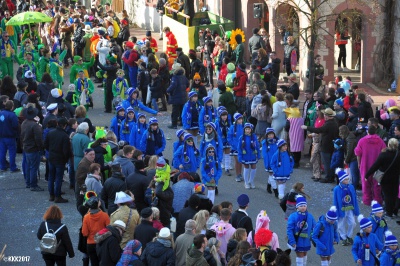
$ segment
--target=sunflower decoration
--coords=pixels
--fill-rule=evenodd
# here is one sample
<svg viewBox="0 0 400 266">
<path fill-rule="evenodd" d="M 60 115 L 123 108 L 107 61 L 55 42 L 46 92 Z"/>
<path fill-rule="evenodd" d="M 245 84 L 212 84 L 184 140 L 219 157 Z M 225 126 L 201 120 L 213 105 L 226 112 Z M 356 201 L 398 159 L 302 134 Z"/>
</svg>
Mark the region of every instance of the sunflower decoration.
<svg viewBox="0 0 400 266">
<path fill-rule="evenodd" d="M 243 30 L 239 29 L 234 29 L 236 30 L 232 30 L 231 33 L 229 44 L 233 50 L 236 48 L 237 44 L 236 39 L 236 35 L 241 35 L 242 37 L 242 41 L 244 44 L 245 40 L 245 35 Z"/>
</svg>

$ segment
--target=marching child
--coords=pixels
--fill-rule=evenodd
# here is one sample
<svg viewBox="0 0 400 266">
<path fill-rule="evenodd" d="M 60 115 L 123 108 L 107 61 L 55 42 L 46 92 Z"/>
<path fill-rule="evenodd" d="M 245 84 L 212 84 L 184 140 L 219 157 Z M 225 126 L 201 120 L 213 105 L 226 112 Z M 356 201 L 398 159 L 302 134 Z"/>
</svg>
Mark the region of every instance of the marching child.
<svg viewBox="0 0 400 266">
<path fill-rule="evenodd" d="M 126 114 L 125 118 L 121 123 L 120 136 L 120 140 L 127 142 L 129 142 L 129 137 L 132 130 L 136 123 L 136 117 L 134 111 L 135 110 L 131 107 L 128 107 L 126 110 Z"/>
<path fill-rule="evenodd" d="M 222 175 L 222 170 L 221 165 L 217 162 L 216 150 L 212 144 L 208 144 L 206 148 L 206 155 L 201 161 L 201 175 L 203 183 L 207 188 L 208 193 L 207 197 L 214 203 L 215 195 L 218 195 L 218 191 L 217 186 L 218 186 L 218 182 Z"/>
<path fill-rule="evenodd" d="M 201 159 L 199 150 L 197 149 L 195 144 L 193 135 L 189 133 L 185 133 L 187 134 L 183 134 L 183 143 L 174 153 L 174 157 L 173 164 L 174 168 L 178 169 L 182 172 L 196 172 L 199 167 Z"/>
<path fill-rule="evenodd" d="M 182 115 L 181 115 L 183 127 L 187 132 L 191 134 L 195 137 L 198 135 L 199 127 L 199 115 L 202 107 L 198 101 L 198 93 L 195 91 L 190 91 L 188 95 L 189 99 L 185 104 L 183 108 Z"/>
<path fill-rule="evenodd" d="M 163 131 L 159 128 L 158 121 L 155 117 L 153 117 L 149 119 L 149 127 L 144 133 L 142 137 L 140 145 L 142 152 L 146 155 L 156 155 L 160 157 L 161 157 L 166 145 L 166 142 L 165 137 Z"/>
<path fill-rule="evenodd" d="M 380 265 L 388 265 L 399 266 L 400 264 L 400 254 L 398 246 L 398 242 L 396 238 L 392 233 L 391 231 L 386 231 L 385 234 L 386 235 L 385 246 L 384 250 L 381 255 L 379 261 L 380 261 Z"/>
<path fill-rule="evenodd" d="M 158 112 L 150 108 L 145 105 L 138 99 L 139 95 L 139 91 L 138 90 L 133 88 L 129 88 L 127 92 L 128 98 L 126 99 L 122 102 L 122 106 L 127 109 L 130 105 L 133 108 L 136 115 L 138 114 L 139 110 L 142 110 L 151 114 L 156 115 L 157 113 Z"/>
<path fill-rule="evenodd" d="M 116 110 L 116 115 L 112 118 L 110 128 L 114 133 L 117 137 L 119 142 L 121 124 L 122 126 L 122 122 L 125 118 L 125 108 L 120 105 L 119 105 L 115 108 Z"/>
<path fill-rule="evenodd" d="M 238 154 L 238 159 L 244 166 L 244 173 L 245 189 L 254 189 L 255 187 L 254 180 L 256 172 L 256 166 L 259 159 L 261 158 L 259 146 L 259 143 L 256 136 L 253 131 L 253 125 L 249 123 L 245 123 L 243 135 L 239 138 L 239 142 L 237 143 L 238 147 L 237 146 Z"/>
<path fill-rule="evenodd" d="M 285 191 L 285 187 L 286 183 L 290 178 L 292 171 L 293 173 L 294 161 L 291 155 L 287 152 L 288 146 L 285 140 L 279 139 L 277 143 L 278 149 L 272 157 L 270 164 L 274 175 L 273 179 L 277 182 L 278 192 L 278 198 L 281 199 L 284 197 Z"/>
<path fill-rule="evenodd" d="M 74 83 L 75 87 L 75 93 L 77 98 L 81 105 L 84 105 L 87 111 L 90 104 L 90 96 L 94 91 L 94 85 L 91 79 L 85 77 L 84 75 L 84 71 L 80 70 L 78 73 L 78 77 L 75 81 Z M 81 102 L 81 95 L 83 92 L 86 96 L 85 97 L 85 101 L 86 103 Z"/>
<path fill-rule="evenodd" d="M 208 123 L 213 122 L 213 124 L 216 120 L 217 116 L 216 108 L 214 108 L 212 100 L 210 97 L 204 97 L 203 100 L 204 104 L 204 108 L 201 109 L 199 117 L 199 127 L 200 133 L 202 136 L 205 132 L 205 128 Z"/>
<path fill-rule="evenodd" d="M 234 123 L 230 126 L 228 134 L 228 142 L 233 144 L 234 143 L 239 143 L 239 139 L 243 131 L 243 118 L 242 114 L 238 113 L 235 113 L 233 117 L 234 119 Z M 243 180 L 242 175 L 242 165 L 238 160 L 238 156 L 237 145 L 233 145 L 231 149 L 230 155 L 234 157 L 235 164 L 236 180 L 237 182 L 241 182 Z"/>
<path fill-rule="evenodd" d="M 185 130 L 183 129 L 181 129 L 176 131 L 176 137 L 179 139 L 173 143 L 173 154 L 177 151 L 180 146 L 184 144 L 184 138 Z"/>
<path fill-rule="evenodd" d="M 378 238 L 381 243 L 384 243 L 385 236 L 385 232 L 388 231 L 388 226 L 386 221 L 383 217 L 383 210 L 382 206 L 376 201 L 374 199 L 371 203 L 372 210 L 369 218 L 372 224 L 372 231 Z"/>
<path fill-rule="evenodd" d="M 337 176 L 338 174 L 339 183 L 333 190 L 334 195 L 333 204 L 337 208 L 338 214 L 338 230 L 343 246 L 347 246 L 353 244 L 353 240 L 352 238 L 354 226 L 356 225 L 355 220 L 355 216 L 359 216 L 359 208 L 354 187 L 349 182 L 349 177 L 344 170 L 340 169 L 336 171 Z M 348 227 L 346 231 L 346 223 Z"/>
<path fill-rule="evenodd" d="M 321 266 L 329 266 L 331 262 L 331 256 L 335 253 L 334 244 L 339 244 L 339 235 L 337 231 L 337 210 L 335 206 L 332 206 L 326 214 L 321 216 L 315 226 L 313 231 L 312 238 L 315 243 L 316 247 L 316 252 L 321 258 Z"/>
<path fill-rule="evenodd" d="M 372 224 L 370 220 L 362 215 L 359 215 L 358 218 L 360 225 L 361 232 L 356 234 L 358 235 L 354 238 L 354 243 L 352 247 L 352 252 L 353 258 L 357 265 L 368 266 L 374 266 L 379 259 L 376 257 L 380 255 L 376 253 L 378 249 L 379 253 L 383 249 L 383 245 L 377 237 L 372 231 Z"/>
<path fill-rule="evenodd" d="M 125 73 L 124 70 L 120 69 L 118 69 L 116 73 L 117 74 L 117 78 L 113 81 L 112 87 L 112 91 L 114 99 L 113 102 L 117 104 L 118 104 L 127 98 L 126 95 L 127 92 L 129 88 L 128 83 L 128 82 L 124 77 Z"/>
<path fill-rule="evenodd" d="M 146 118 L 145 114 L 139 113 L 137 113 L 137 123 L 134 124 L 129 136 L 129 144 L 139 149 L 141 140 L 148 127 L 146 122 Z"/>
<path fill-rule="evenodd" d="M 264 162 L 265 171 L 269 173 L 269 175 L 267 187 L 267 191 L 269 194 L 273 194 L 272 193 L 271 187 L 273 190 L 276 198 L 278 198 L 278 191 L 275 179 L 274 180 L 273 172 L 271 166 L 271 161 L 273 156 L 277 151 L 278 150 L 277 143 L 279 139 L 276 137 L 275 132 L 273 128 L 267 128 L 266 131 L 265 137 L 262 141 L 262 154 Z"/>
<path fill-rule="evenodd" d="M 215 148 L 218 162 L 221 163 L 223 156 L 223 146 L 219 137 L 216 130 L 216 126 L 215 123 L 211 122 L 206 125 L 206 129 L 200 143 L 200 152 L 201 158 L 204 158 L 206 154 L 206 148 L 208 144 L 212 144 Z"/>
<path fill-rule="evenodd" d="M 310 241 L 315 224 L 314 217 L 308 212 L 306 198 L 302 196 L 297 196 L 296 201 L 296 206 L 297 212 L 292 213 L 289 217 L 287 224 L 287 231 L 288 243 L 291 247 L 296 253 L 296 266 L 305 266 L 307 262 L 307 253 L 311 248 L 311 241 Z"/>
<path fill-rule="evenodd" d="M 156 173 L 154 177 L 154 180 L 159 183 L 162 182 L 163 184 L 162 191 L 165 191 L 170 185 L 170 177 L 171 169 L 169 165 L 168 165 L 163 157 L 159 157 L 156 164 Z"/>
<path fill-rule="evenodd" d="M 225 173 L 227 176 L 231 176 L 229 169 L 231 166 L 231 159 L 230 155 L 231 145 L 229 144 L 228 137 L 228 132 L 230 127 L 230 123 L 228 119 L 228 113 L 226 109 L 221 107 L 219 107 L 220 109 L 218 113 L 218 118 L 216 122 L 217 128 L 217 133 L 218 133 L 223 145 L 223 154 L 222 163 L 225 167 Z"/>
</svg>

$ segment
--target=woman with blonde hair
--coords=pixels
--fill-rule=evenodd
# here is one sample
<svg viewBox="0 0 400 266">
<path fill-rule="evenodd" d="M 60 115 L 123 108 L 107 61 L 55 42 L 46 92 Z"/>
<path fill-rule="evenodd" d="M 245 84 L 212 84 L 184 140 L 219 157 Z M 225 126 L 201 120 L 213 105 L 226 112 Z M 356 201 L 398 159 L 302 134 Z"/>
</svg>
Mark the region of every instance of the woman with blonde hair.
<svg viewBox="0 0 400 266">
<path fill-rule="evenodd" d="M 221 244 L 221 241 L 217 240 L 217 239 L 213 237 L 208 240 L 208 244 L 204 252 L 204 256 L 209 264 L 210 265 L 214 265 L 221 266 L 226 264 L 225 254 L 221 252 L 220 248 Z"/>
<path fill-rule="evenodd" d="M 149 160 L 148 162 L 148 166 L 145 168 L 146 174 L 149 177 L 154 177 L 156 172 L 156 166 L 158 158 L 158 156 L 156 155 L 152 155 Z"/>
<path fill-rule="evenodd" d="M 228 242 L 227 247 L 226 258 L 228 261 L 236 254 L 238 250 L 238 246 L 241 241 L 246 241 L 248 244 L 247 237 L 247 231 L 243 228 L 238 228 L 232 236 L 230 240 Z"/>
<path fill-rule="evenodd" d="M 205 233 L 207 229 L 206 223 L 210 216 L 208 211 L 206 210 L 199 210 L 201 211 L 197 212 L 193 218 L 196 222 L 197 223 L 196 230 L 196 234 L 205 234 Z"/>
<path fill-rule="evenodd" d="M 75 117 L 77 120 L 78 125 L 82 123 L 83 122 L 87 122 L 89 126 L 89 133 L 92 134 L 94 133 L 96 129 L 93 125 L 91 121 L 87 116 L 87 111 L 85 107 L 86 106 L 80 105 L 76 107 L 75 112 Z"/>
</svg>

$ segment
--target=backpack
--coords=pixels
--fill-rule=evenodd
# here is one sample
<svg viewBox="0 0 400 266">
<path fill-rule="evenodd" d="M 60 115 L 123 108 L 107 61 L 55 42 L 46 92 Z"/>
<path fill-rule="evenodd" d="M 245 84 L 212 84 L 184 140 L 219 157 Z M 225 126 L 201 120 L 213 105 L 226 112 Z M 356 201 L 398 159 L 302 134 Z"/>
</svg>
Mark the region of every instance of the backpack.
<svg viewBox="0 0 400 266">
<path fill-rule="evenodd" d="M 60 230 L 62 228 L 66 225 L 64 224 L 63 224 L 54 232 L 51 228 L 49 232 L 49 230 L 47 224 L 47 222 L 45 222 L 46 229 L 46 233 L 43 236 L 40 242 L 40 248 L 42 252 L 51 253 L 49 254 L 54 254 L 56 251 L 61 242 L 61 239 L 58 243 L 57 240 L 56 235 Z"/>
</svg>

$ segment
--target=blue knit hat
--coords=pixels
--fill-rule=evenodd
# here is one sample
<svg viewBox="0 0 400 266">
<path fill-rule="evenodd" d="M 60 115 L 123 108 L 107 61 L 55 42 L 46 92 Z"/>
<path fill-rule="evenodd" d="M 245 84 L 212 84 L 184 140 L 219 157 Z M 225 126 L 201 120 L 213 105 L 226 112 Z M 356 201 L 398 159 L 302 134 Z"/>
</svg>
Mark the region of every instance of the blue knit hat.
<svg viewBox="0 0 400 266">
<path fill-rule="evenodd" d="M 274 133 L 274 135 L 276 135 L 274 129 L 272 128 L 267 128 L 266 131 L 266 135 L 268 135 L 270 133 Z"/>
<path fill-rule="evenodd" d="M 134 110 L 130 105 L 126 110 L 127 113 L 132 112 L 134 113 Z"/>
<path fill-rule="evenodd" d="M 149 120 L 149 125 L 156 124 L 158 124 L 158 122 L 157 118 L 153 117 L 152 116 Z"/>
<path fill-rule="evenodd" d="M 249 123 L 245 123 L 244 126 L 244 128 L 250 128 L 252 131 L 254 127 L 253 124 Z"/>
<path fill-rule="evenodd" d="M 146 118 L 146 115 L 142 113 L 137 113 L 137 118 L 140 119 L 138 118 L 142 117 Z"/>
<path fill-rule="evenodd" d="M 237 198 L 237 202 L 239 206 L 246 206 L 248 205 L 250 200 L 249 199 L 248 195 L 246 194 L 242 194 Z"/>
<path fill-rule="evenodd" d="M 385 234 L 385 246 L 398 245 L 398 243 L 397 238 L 393 235 L 391 231 L 386 231 Z"/>
<path fill-rule="evenodd" d="M 179 130 L 177 130 L 176 133 L 177 138 L 180 138 L 185 132 L 185 130 L 181 129 Z"/>
<path fill-rule="evenodd" d="M 184 141 L 189 140 L 187 139 L 191 138 L 193 139 L 193 135 L 189 133 L 185 133 L 184 136 Z"/>
<path fill-rule="evenodd" d="M 367 218 L 363 218 L 365 217 L 363 215 L 359 215 L 358 218 L 359 224 L 360 222 L 360 227 L 361 229 L 365 229 L 371 226 L 372 226 L 372 225 L 371 221 Z"/>
<path fill-rule="evenodd" d="M 339 182 L 341 182 L 345 180 L 345 179 L 350 177 L 348 175 L 343 169 L 339 168 L 336 170 L 336 174 L 338 175 Z"/>
<path fill-rule="evenodd" d="M 326 214 L 326 217 L 328 220 L 335 221 L 338 219 L 337 210 L 336 206 L 332 206 Z"/>
<path fill-rule="evenodd" d="M 221 106 L 217 108 L 218 115 L 219 117 L 225 114 L 227 115 L 228 113 L 226 108 L 222 106 Z"/>
<path fill-rule="evenodd" d="M 126 91 L 126 95 L 127 93 L 130 97 L 133 93 L 138 93 L 140 92 L 136 89 L 132 87 L 130 88 Z"/>
<path fill-rule="evenodd" d="M 284 145 L 287 144 L 285 140 L 283 139 L 279 139 L 277 143 L 278 148 L 279 148 Z"/>
<path fill-rule="evenodd" d="M 243 115 L 239 113 L 235 113 L 233 117 L 234 117 L 235 123 L 238 119 L 243 118 Z"/>
<path fill-rule="evenodd" d="M 115 107 L 117 113 L 121 110 L 125 110 L 123 106 L 121 105 L 119 105 Z"/>
<path fill-rule="evenodd" d="M 372 211 L 373 214 L 381 212 L 383 212 L 383 208 L 382 207 L 377 201 L 373 200 L 371 203 Z"/>
<path fill-rule="evenodd" d="M 208 126 L 212 127 L 215 132 L 216 130 L 216 124 L 212 122 L 210 122 L 205 126 Z"/>
<path fill-rule="evenodd" d="M 346 93 L 345 92 L 344 88 L 339 88 L 335 91 L 339 94 L 342 93 Z"/>
<path fill-rule="evenodd" d="M 190 91 L 188 95 L 189 99 L 190 98 L 194 96 L 198 96 L 198 93 L 195 91 Z"/>
<path fill-rule="evenodd" d="M 335 100 L 335 103 L 342 107 L 344 106 L 344 103 L 342 99 L 340 98 L 339 98 Z"/>
<path fill-rule="evenodd" d="M 204 105 L 209 101 L 213 101 L 212 100 L 210 97 L 206 96 L 207 97 L 203 97 L 203 101 Z"/>
<path fill-rule="evenodd" d="M 304 197 L 305 196 L 300 195 L 296 196 L 296 208 L 303 206 L 307 206 L 306 198 Z"/>
</svg>

